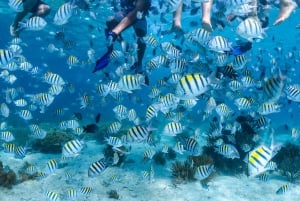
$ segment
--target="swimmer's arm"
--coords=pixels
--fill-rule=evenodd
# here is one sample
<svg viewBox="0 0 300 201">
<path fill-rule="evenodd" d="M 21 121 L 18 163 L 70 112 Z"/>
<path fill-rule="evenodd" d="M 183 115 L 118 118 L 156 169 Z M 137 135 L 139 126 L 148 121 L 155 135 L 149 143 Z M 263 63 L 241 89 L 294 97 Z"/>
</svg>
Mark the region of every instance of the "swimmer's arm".
<svg viewBox="0 0 300 201">
<path fill-rule="evenodd" d="M 146 0 L 139 0 L 136 2 L 136 6 L 135 9 L 128 13 L 122 20 L 112 31 L 118 35 L 124 30 L 128 27 L 133 24 L 136 19 L 137 12 L 139 11 L 143 11 L 146 6 Z"/>
</svg>

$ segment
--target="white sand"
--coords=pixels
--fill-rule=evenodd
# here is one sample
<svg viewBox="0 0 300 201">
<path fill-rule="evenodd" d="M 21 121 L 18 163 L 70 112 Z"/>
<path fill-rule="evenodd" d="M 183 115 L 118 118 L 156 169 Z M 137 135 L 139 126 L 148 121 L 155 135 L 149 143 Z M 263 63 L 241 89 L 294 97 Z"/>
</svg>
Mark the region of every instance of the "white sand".
<svg viewBox="0 0 300 201">
<path fill-rule="evenodd" d="M 119 200 L 143 201 L 157 201 L 168 200 L 185 201 L 208 200 L 221 201 L 226 200 L 253 201 L 279 201 L 283 200 L 296 201 L 300 200 L 300 194 L 299 187 L 292 185 L 292 189 L 284 195 L 276 195 L 276 190 L 282 185 L 288 183 L 284 178 L 272 176 L 268 182 L 262 182 L 255 178 L 248 178 L 244 175 L 236 176 L 226 176 L 217 174 L 209 184 L 209 189 L 203 189 L 199 181 L 177 185 L 173 185 L 170 169 L 170 163 L 164 166 L 154 164 L 155 174 L 155 180 L 151 183 L 142 179 L 141 172 L 150 168 L 150 163 L 143 163 L 141 158 L 142 150 L 139 145 L 133 147 L 133 152 L 126 158 L 135 160 L 131 163 L 126 163 L 121 167 L 109 167 L 100 175 L 94 178 L 88 178 L 87 173 L 88 168 L 91 163 L 98 160 L 103 157 L 102 152 L 103 147 L 93 142 L 88 142 L 87 148 L 82 152 L 80 156 L 70 161 L 66 167 L 56 170 L 55 174 L 51 175 L 46 178 L 39 181 L 27 181 L 20 184 L 16 185 L 11 189 L 0 188 L 0 201 L 20 201 L 24 200 L 33 201 L 46 200 L 43 193 L 47 190 L 55 191 L 61 195 L 61 200 L 67 200 L 62 197 L 69 188 L 79 188 L 83 186 L 90 186 L 94 189 L 90 195 L 86 198 L 79 198 L 76 200 L 114 200 L 108 198 L 107 191 L 116 189 L 120 196 Z M 41 170 L 45 167 L 46 162 L 51 159 L 59 159 L 60 155 L 31 154 L 26 156 L 24 160 L 13 159 L 13 155 L 2 153 L 0 158 L 4 165 L 9 165 L 13 170 L 17 170 L 22 166 L 25 161 L 35 165 Z M 74 182 L 70 184 L 66 183 L 64 175 L 65 171 L 69 171 L 74 174 Z M 112 174 L 116 174 L 120 177 L 120 181 L 115 183 L 108 183 Z"/>
</svg>

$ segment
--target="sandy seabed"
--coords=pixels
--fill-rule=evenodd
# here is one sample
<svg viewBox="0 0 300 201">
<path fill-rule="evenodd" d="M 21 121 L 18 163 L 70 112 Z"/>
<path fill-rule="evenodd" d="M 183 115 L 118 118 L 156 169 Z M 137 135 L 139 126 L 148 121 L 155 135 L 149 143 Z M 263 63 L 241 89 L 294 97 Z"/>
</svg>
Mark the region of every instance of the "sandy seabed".
<svg viewBox="0 0 300 201">
<path fill-rule="evenodd" d="M 300 201 L 300 189 L 298 184 L 290 184 L 291 188 L 283 195 L 277 195 L 276 192 L 279 187 L 288 183 L 286 179 L 275 174 L 270 174 L 270 180 L 266 182 L 259 181 L 257 178 L 249 178 L 245 175 L 231 176 L 221 175 L 217 173 L 209 183 L 208 189 L 202 187 L 199 181 L 185 183 L 176 185 L 172 179 L 170 168 L 171 164 L 169 163 L 164 166 L 153 164 L 155 172 L 154 181 L 150 182 L 143 179 L 141 171 L 150 169 L 150 163 L 143 163 L 140 154 L 144 145 L 134 147 L 131 154 L 128 155 L 126 160 L 131 161 L 125 164 L 121 167 L 109 167 L 100 175 L 90 179 L 87 174 L 89 165 L 103 157 L 102 152 L 103 146 L 90 141 L 80 155 L 67 163 L 67 166 L 56 170 L 52 175 L 40 180 L 31 180 L 15 185 L 10 189 L 0 188 L 0 201 L 34 201 L 47 200 L 44 195 L 46 191 L 52 191 L 57 192 L 60 196 L 60 200 L 69 200 L 65 197 L 67 190 L 72 188 L 78 189 L 84 186 L 89 186 L 93 188 L 91 194 L 85 197 L 81 196 L 73 200 L 89 201 L 114 200 L 109 198 L 107 192 L 111 190 L 116 190 L 119 195 L 119 200 L 142 201 L 163 201 L 167 200 L 186 201 L 204 201 L 208 200 L 221 201 L 267 201 Z M 60 155 L 44 154 L 38 153 L 28 154 L 23 160 L 15 159 L 12 154 L 8 154 L 1 152 L 1 160 L 5 166 L 7 165 L 16 172 L 22 167 L 25 161 L 37 166 L 39 170 L 43 170 L 48 160 L 53 159 L 60 160 Z M 71 182 L 66 182 L 65 173 L 67 171 L 74 175 Z M 118 175 L 119 180 L 113 183 L 109 180 L 113 174 Z"/>
</svg>

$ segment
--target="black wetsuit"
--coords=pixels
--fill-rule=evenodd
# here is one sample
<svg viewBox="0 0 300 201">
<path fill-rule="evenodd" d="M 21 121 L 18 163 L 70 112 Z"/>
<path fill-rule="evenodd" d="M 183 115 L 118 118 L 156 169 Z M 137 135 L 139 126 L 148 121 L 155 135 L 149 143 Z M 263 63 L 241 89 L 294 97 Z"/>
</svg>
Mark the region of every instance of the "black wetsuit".
<svg viewBox="0 0 300 201">
<path fill-rule="evenodd" d="M 138 57 L 137 62 L 134 66 L 136 72 L 141 72 L 142 70 L 142 60 L 145 52 L 146 46 L 146 45 L 142 37 L 146 36 L 147 32 L 147 24 L 146 17 L 145 17 L 148 13 L 151 6 L 151 0 L 145 0 L 145 5 L 144 9 L 139 12 L 143 12 L 141 17 L 136 19 L 132 26 L 138 39 L 137 41 L 138 49 Z M 111 30 L 117 25 L 118 25 L 123 18 L 129 13 L 136 8 L 136 0 L 121 0 L 121 11 L 117 12 L 112 20 L 106 22 L 107 27 L 106 32 L 105 30 L 106 34 Z"/>
</svg>

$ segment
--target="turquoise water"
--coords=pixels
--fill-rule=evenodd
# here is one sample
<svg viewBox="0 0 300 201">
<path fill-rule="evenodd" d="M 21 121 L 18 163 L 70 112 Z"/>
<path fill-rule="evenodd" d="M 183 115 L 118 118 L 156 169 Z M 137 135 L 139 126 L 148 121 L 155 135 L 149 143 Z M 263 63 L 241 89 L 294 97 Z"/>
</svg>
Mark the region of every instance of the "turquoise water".
<svg viewBox="0 0 300 201">
<path fill-rule="evenodd" d="M 165 142 L 172 148 L 182 137 L 174 138 L 162 134 L 164 126 L 170 121 L 160 112 L 149 125 L 144 122 L 147 107 L 154 102 L 147 96 L 157 81 L 170 74 L 169 69 L 163 68 L 155 70 L 149 75 L 150 81 L 150 86 L 144 86 L 130 94 L 122 93 L 123 100 L 118 102 L 109 95 L 105 98 L 101 97 L 96 91 L 97 85 L 113 80 L 117 82 L 119 78 L 114 74 L 107 78 L 103 72 L 114 72 L 119 64 L 115 63 L 111 64 L 102 72 L 92 73 L 95 63 L 85 63 L 88 57 L 87 52 L 91 47 L 95 52 L 95 58 L 100 57 L 106 50 L 104 31 L 106 18 L 113 13 L 112 9 L 105 3 L 92 10 L 96 15 L 96 19 L 92 18 L 89 12 L 79 11 L 70 18 L 69 22 L 62 27 L 53 24 L 53 19 L 56 11 L 62 2 L 48 0 L 47 3 L 52 6 L 52 11 L 45 19 L 48 24 L 42 31 L 25 31 L 21 33 L 23 56 L 34 66 L 39 68 L 38 76 L 19 70 L 11 72 L 17 77 L 17 81 L 11 85 L 0 79 L 1 92 L 0 103 L 5 102 L 5 89 L 22 87 L 24 92 L 19 94 L 19 98 L 32 94 L 48 91 L 49 85 L 42 81 L 41 76 L 48 71 L 56 73 L 62 77 L 66 83 L 71 83 L 75 87 L 72 94 L 65 85 L 63 92 L 56 96 L 52 104 L 45 109 L 45 113 L 40 113 L 39 109 L 32 111 L 33 119 L 28 121 L 21 119 L 17 114 L 20 109 L 12 104 L 7 103 L 11 114 L 6 118 L 1 116 L 0 122 L 6 122 L 8 126 L 6 130 L 11 131 L 17 139 L 13 142 L 24 147 L 26 143 L 33 147 L 28 153 L 23 160 L 15 159 L 13 154 L 7 154 L 2 151 L 0 160 L 7 164 L 17 173 L 25 161 L 35 165 L 42 171 L 47 161 L 54 158 L 59 161 L 61 157 L 61 153 L 41 153 L 31 144 L 37 141 L 30 138 L 29 124 L 37 124 L 49 133 L 58 131 L 67 132 L 60 129 L 59 124 L 63 121 L 75 119 L 74 113 L 79 112 L 83 117 L 79 122 L 81 127 L 91 124 L 95 124 L 95 116 L 101 112 L 101 120 L 97 125 L 100 129 L 95 133 L 85 133 L 78 137 L 72 137 L 83 139 L 87 145 L 77 158 L 61 166 L 56 173 L 43 180 L 35 180 L 22 183 L 14 186 L 9 190 L 0 187 L 0 191 L 7 193 L 7 200 L 16 196 L 16 200 L 27 199 L 35 200 L 44 199 L 44 191 L 53 190 L 62 195 L 70 188 L 79 188 L 85 185 L 94 187 L 94 192 L 85 200 L 107 200 L 106 192 L 113 189 L 118 190 L 122 200 L 198 200 L 196 192 L 191 193 L 190 189 L 202 191 L 205 200 L 228 200 L 235 194 L 234 200 L 253 200 L 249 194 L 254 191 L 258 192 L 255 196 L 259 201 L 265 192 L 269 193 L 268 198 L 272 200 L 285 200 L 285 197 L 276 198 L 276 191 L 282 184 L 290 182 L 279 171 L 275 171 L 264 191 L 256 188 L 263 185 L 253 178 L 246 178 L 246 170 L 241 170 L 236 167 L 231 170 L 223 168 L 222 163 L 231 163 L 231 159 L 224 159 L 221 155 L 212 154 L 219 165 L 216 170 L 216 175 L 208 183 L 210 193 L 197 182 L 175 183 L 171 171 L 172 164 L 175 160 L 167 160 L 166 165 L 159 165 L 152 161 L 143 163 L 143 152 L 148 149 L 159 151 Z M 266 34 L 265 38 L 258 42 L 253 43 L 253 49 L 246 54 L 249 61 L 246 66 L 257 80 L 263 67 L 256 68 L 258 64 L 257 57 L 263 57 L 263 65 L 267 69 L 265 79 L 277 74 L 277 70 L 271 72 L 272 66 L 270 62 L 271 58 L 276 58 L 279 67 L 287 78 L 288 83 L 299 84 L 300 36 L 300 29 L 293 28 L 300 23 L 299 9 L 296 9 L 287 21 L 275 27 L 271 26 L 265 30 Z M 145 143 L 126 144 L 127 148 L 131 147 L 131 152 L 121 166 L 108 167 L 106 172 L 96 178 L 88 178 L 87 171 L 91 164 L 103 157 L 102 151 L 106 145 L 103 139 L 108 125 L 116 120 L 112 109 L 120 103 L 130 109 L 135 109 L 143 125 L 152 129 L 156 146 L 150 146 Z M 284 93 L 278 103 L 282 105 L 281 112 L 267 115 L 271 122 L 269 127 L 275 130 L 275 142 L 285 144 L 290 142 L 299 148 L 299 138 L 295 140 L 290 136 L 291 128 L 300 128 L 300 110 L 299 103 L 295 102 L 288 103 Z M 190 136 L 194 135 L 196 128 L 201 130 L 198 142 L 202 148 L 208 145 L 208 129 L 213 117 L 219 118 L 215 112 L 210 118 L 203 120 L 202 112 L 204 111 L 207 97 L 199 98 L 197 105 L 190 111 L 183 111 L 184 117 L 180 122 L 185 126 L 184 135 Z M 0 49 L 7 49 L 12 38 L 9 33 L 9 27 L 15 15 L 5 2 L 0 2 L 0 18 L 1 26 Z M 184 49 L 188 48 L 172 35 L 157 35 L 158 29 L 166 30 L 171 27 L 171 23 L 161 24 L 159 16 L 149 15 L 148 20 L 148 34 L 152 34 L 161 42 L 170 42 Z M 246 114 L 237 110 L 232 100 L 224 95 L 229 89 L 225 87 L 213 94 L 219 103 L 224 102 L 233 110 L 235 117 Z M 223 30 L 214 29 L 213 35 L 222 35 L 234 43 L 239 37 L 234 31 L 239 22 L 235 21 Z M 200 21 L 200 14 L 190 16 L 187 10 L 182 17 L 183 31 L 188 32 L 200 26 L 190 27 L 190 21 Z M 155 171 L 155 179 L 152 184 L 142 179 L 142 171 L 148 171 L 153 164 Z M 70 40 L 75 44 L 68 49 L 61 41 L 55 39 L 55 33 L 63 30 L 66 40 Z M 81 110 L 80 98 L 85 93 L 92 97 L 91 105 Z M 270 144 L 269 131 L 258 131 L 262 139 L 254 145 Z M 83 64 L 69 68 L 67 61 L 69 55 L 76 56 Z M 120 138 L 134 124 L 126 120 L 122 120 L 122 130 L 117 134 Z M 134 42 L 133 30 L 130 28 L 123 33 L 123 38 L 129 42 Z M 121 182 L 107 185 L 107 180 L 115 173 L 121 176 Z M 61 56 L 58 52 L 48 52 L 48 44 L 52 44 L 57 48 L 63 48 L 65 56 Z M 154 57 L 152 48 L 148 47 L 143 61 L 144 65 Z M 69 170 L 74 174 L 74 182 L 68 183 L 61 177 Z M 176 85 L 172 85 L 162 89 L 163 95 L 174 92 Z M 270 24 L 274 21 L 279 9 L 275 8 L 270 11 Z M 182 155 L 178 154 L 176 160 L 184 162 L 190 154 L 186 152 Z M 30 196 L 22 194 L 30 189 L 31 185 L 39 188 Z M 298 184 L 293 184 L 292 192 L 286 200 L 293 200 Z M 65 113 L 61 116 L 56 116 L 55 111 L 59 108 L 65 108 Z M 242 157 L 235 163 L 241 166 L 246 166 Z M 236 184 L 232 189 L 226 188 L 226 184 L 232 182 Z M 173 15 L 169 13 L 164 16 L 170 23 Z M 241 187 L 240 192 L 236 189 L 244 183 L 252 187 Z M 290 51 L 294 53 L 295 57 L 285 58 Z M 250 94 L 260 95 L 263 90 L 258 90 Z M 163 52 L 158 48 L 155 55 L 159 55 Z M 226 195 L 222 195 L 222 188 L 226 189 Z M 116 42 L 115 49 L 120 49 L 120 45 Z M 277 52 L 278 47 L 282 48 L 282 52 Z M 188 72 L 196 72 L 190 68 Z M 62 140 L 60 146 L 66 143 Z M 55 185 L 62 185 L 61 189 Z"/>
</svg>

